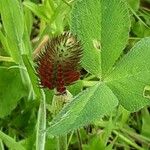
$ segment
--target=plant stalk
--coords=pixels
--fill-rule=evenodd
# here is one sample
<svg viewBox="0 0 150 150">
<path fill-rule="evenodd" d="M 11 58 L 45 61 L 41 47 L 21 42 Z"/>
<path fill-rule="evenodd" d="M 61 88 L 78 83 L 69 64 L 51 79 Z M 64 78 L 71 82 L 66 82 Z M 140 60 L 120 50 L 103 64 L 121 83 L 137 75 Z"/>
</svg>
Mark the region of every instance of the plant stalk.
<svg viewBox="0 0 150 150">
<path fill-rule="evenodd" d="M 67 150 L 67 135 L 65 134 L 66 135 L 62 135 L 57 138 L 57 150 Z"/>
<path fill-rule="evenodd" d="M 63 95 L 54 95 L 52 103 L 52 108 L 53 118 L 61 111 L 65 104 L 66 104 L 71 100 L 72 96 L 70 92 L 68 90 L 67 93 Z M 57 150 L 66 150 L 68 149 L 67 140 L 67 134 L 63 135 L 62 135 L 58 137 L 57 138 Z"/>
<path fill-rule="evenodd" d="M 36 140 L 36 150 L 43 150 L 45 149 L 45 145 L 46 131 L 45 133 L 46 127 L 46 108 L 45 95 L 43 90 L 41 90 L 42 95 L 41 102 L 38 113 L 37 127 Z"/>
<path fill-rule="evenodd" d="M 121 139 L 125 142 L 138 150 L 145 150 L 143 148 L 139 146 L 135 143 L 131 141 L 131 140 L 124 136 L 120 133 L 115 130 L 112 132 L 115 134 Z"/>
</svg>

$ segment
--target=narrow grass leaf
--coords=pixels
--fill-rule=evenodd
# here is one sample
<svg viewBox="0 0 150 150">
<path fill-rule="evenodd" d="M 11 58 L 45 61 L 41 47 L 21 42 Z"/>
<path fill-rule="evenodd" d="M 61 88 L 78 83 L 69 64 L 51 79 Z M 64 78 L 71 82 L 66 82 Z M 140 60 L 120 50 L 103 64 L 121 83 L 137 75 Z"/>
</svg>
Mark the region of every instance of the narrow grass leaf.
<svg viewBox="0 0 150 150">
<path fill-rule="evenodd" d="M 12 138 L 1 131 L 0 132 L 0 138 L 8 147 L 9 148 L 15 150 L 25 150 L 25 149 L 22 145 L 18 143 Z"/>
<path fill-rule="evenodd" d="M 48 22 L 49 18 L 50 19 L 48 15 L 48 13 L 47 15 L 45 9 L 46 9 L 42 4 L 41 6 L 29 1 L 26 1 L 23 3 L 25 7 L 26 7 L 34 13 L 45 21 Z"/>
<path fill-rule="evenodd" d="M 37 100 L 39 100 L 42 96 L 38 81 L 38 76 L 37 78 L 36 72 L 33 66 L 33 62 L 31 61 L 27 55 L 22 55 L 23 61 L 25 66 L 27 70 L 28 75 L 27 73 L 28 76 L 29 74 L 29 79 L 31 83 L 30 85 L 30 89 L 33 90 L 34 95 Z"/>
<path fill-rule="evenodd" d="M 4 145 L 1 139 L 0 140 L 0 150 L 4 150 Z"/>
<path fill-rule="evenodd" d="M 0 40 L 3 46 L 3 47 L 7 54 L 10 54 L 8 45 L 7 40 L 7 39 L 1 30 L 0 31 Z"/>
<path fill-rule="evenodd" d="M 46 108 L 45 95 L 43 91 L 42 90 L 42 95 L 41 102 L 38 113 L 37 127 L 36 140 L 36 150 L 45 150 L 45 143 L 46 131 L 45 133 L 46 127 Z"/>
<path fill-rule="evenodd" d="M 23 35 L 24 28 L 23 13 L 19 4 L 18 0 L 4 0 L 6 1 L 1 1 L 1 15 L 3 23 L 4 29 L 7 35 L 13 39 L 19 42 L 21 39 Z"/>
<path fill-rule="evenodd" d="M 1 12 L 2 22 L 8 43 L 9 45 L 10 53 L 16 62 L 19 62 L 20 60 L 20 53 L 22 49 L 22 38 L 24 30 L 24 26 L 23 13 L 20 5 L 19 4 L 18 0 L 2 0 L 0 3 Z M 13 45 L 13 49 L 12 47 Z"/>
</svg>

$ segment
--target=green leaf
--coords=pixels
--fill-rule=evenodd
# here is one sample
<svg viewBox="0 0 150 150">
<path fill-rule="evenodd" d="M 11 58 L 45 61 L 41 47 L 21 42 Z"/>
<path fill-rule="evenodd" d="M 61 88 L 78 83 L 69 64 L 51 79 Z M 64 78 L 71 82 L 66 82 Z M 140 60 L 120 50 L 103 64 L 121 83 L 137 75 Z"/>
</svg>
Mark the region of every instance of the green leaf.
<svg viewBox="0 0 150 150">
<path fill-rule="evenodd" d="M 105 146 L 103 141 L 102 140 L 101 136 L 99 135 L 98 135 L 94 136 L 94 137 L 90 139 L 90 141 L 87 146 L 87 149 L 84 150 L 105 150 Z"/>
<path fill-rule="evenodd" d="M 104 131 L 102 135 L 102 138 L 101 138 L 103 141 L 106 147 L 108 140 L 109 142 L 109 137 L 110 137 L 112 132 L 114 128 L 114 124 L 112 120 L 112 116 L 110 116 L 109 120 L 106 125 L 104 129 Z"/>
<path fill-rule="evenodd" d="M 41 102 L 39 107 L 38 116 L 37 124 L 36 139 L 36 150 L 44 150 L 45 148 L 45 143 L 46 139 L 45 141 L 46 135 L 46 131 L 45 133 L 46 127 L 46 108 L 45 95 L 43 91 L 42 90 L 42 95 Z"/>
<path fill-rule="evenodd" d="M 22 58 L 26 68 L 27 72 L 29 76 L 29 86 L 31 86 L 27 88 L 31 89 L 29 90 L 33 92 L 34 96 L 34 99 L 35 97 L 38 101 L 39 100 L 43 97 L 42 94 L 42 90 L 39 88 L 38 83 L 39 85 L 38 80 L 38 78 L 36 74 L 35 68 L 33 67 L 33 63 L 31 59 L 26 55 L 22 55 Z M 26 75 L 25 73 L 24 75 Z"/>
<path fill-rule="evenodd" d="M 100 46 L 101 32 L 101 7 L 100 0 L 84 0 L 80 1 L 77 1 L 73 8 L 72 14 L 72 18 L 71 23 L 72 32 L 76 34 L 83 44 L 84 52 L 82 61 L 82 65 L 86 70 L 95 75 L 99 77 L 100 77 L 101 71 L 101 66 L 100 49 L 96 48 L 95 45 L 96 41 Z"/>
<path fill-rule="evenodd" d="M 17 102 L 25 95 L 25 91 L 22 84 L 20 74 L 18 70 L 16 69 L 10 69 L 2 67 L 0 69 L 0 118 L 2 118 L 11 113 L 12 110 L 17 106 Z"/>
<path fill-rule="evenodd" d="M 145 109 L 142 109 L 141 113 L 142 111 L 142 132 L 141 130 L 142 133 L 141 134 L 146 137 L 150 139 L 150 132 L 149 128 L 150 122 L 150 114 L 148 109 L 147 108 L 143 108 Z"/>
<path fill-rule="evenodd" d="M 0 31 L 0 41 L 3 46 L 3 47 L 7 53 L 8 55 L 9 53 L 9 51 L 8 48 L 9 50 L 7 40 L 5 36 L 1 30 Z"/>
<path fill-rule="evenodd" d="M 33 20 L 34 18 L 32 13 L 28 8 L 24 7 L 24 18 L 26 25 L 28 34 L 30 35 L 32 30 L 33 22 Z M 28 1 L 30 0 L 26 0 L 24 1 Z"/>
<path fill-rule="evenodd" d="M 150 104 L 150 98 L 147 94 L 147 88 L 149 84 L 150 86 L 150 58 L 149 60 L 150 52 L 150 38 L 145 38 L 143 39 L 137 43 L 135 45 L 125 57 L 119 62 L 118 63 L 112 72 L 105 80 L 110 87 L 114 93 L 118 98 L 120 102 L 127 110 L 132 111 L 136 111 L 141 108 L 145 106 Z"/>
<path fill-rule="evenodd" d="M 0 56 L 0 62 L 3 61 L 10 62 L 14 62 L 12 58 L 10 57 L 8 57 Z"/>
<path fill-rule="evenodd" d="M 127 1 L 132 8 L 133 10 L 137 11 L 139 8 L 140 4 L 140 0 L 127 0 Z"/>
<path fill-rule="evenodd" d="M 5 0 L 0 2 L 1 6 L 1 15 L 3 23 L 4 28 L 7 35 L 13 39 L 18 41 L 19 42 L 23 35 L 24 27 L 23 14 L 20 6 L 18 0 Z"/>
<path fill-rule="evenodd" d="M 47 130 L 48 135 L 59 135 L 64 134 L 79 127 L 86 125 L 107 114 L 111 111 L 117 106 L 118 102 L 117 98 L 116 97 L 108 87 L 103 83 L 99 83 L 82 92 L 73 99 L 56 117 L 52 122 L 50 127 Z"/>
<path fill-rule="evenodd" d="M 25 19 L 24 31 L 23 38 L 25 49 L 29 51 L 28 52 L 29 56 L 32 56 L 32 51 L 33 51 L 31 46 L 30 37 L 32 29 L 33 23 L 33 18 L 34 20 L 32 13 L 28 8 L 24 8 L 24 21 Z M 25 0 L 27 1 L 29 0 Z"/>
<path fill-rule="evenodd" d="M 97 0 L 93 1 L 89 0 L 82 0 L 80 1 L 78 0 L 74 6 L 73 8 L 72 15 L 71 24 L 72 32 L 76 34 L 83 44 L 84 51 L 84 55 L 82 61 L 83 66 L 86 70 L 95 75 L 98 77 L 101 77 L 101 69 L 102 67 L 102 72 L 104 76 L 109 70 L 111 70 L 115 62 L 119 57 L 127 42 L 128 38 L 129 29 L 130 25 L 128 9 L 127 5 L 125 1 L 117 0 L 110 0 L 112 1 L 104 0 Z"/>
<path fill-rule="evenodd" d="M 0 140 L 0 150 L 4 150 L 4 145 L 1 139 Z"/>
<path fill-rule="evenodd" d="M 124 0 L 110 0 L 112 1 L 107 0 L 103 0 L 101 1 L 102 9 L 102 25 L 101 23 L 102 29 L 101 37 L 102 51 L 102 68 L 103 76 L 107 76 L 105 74 L 111 70 L 114 64 L 119 57 L 126 45 L 128 38 L 129 31 L 130 25 L 130 17 L 128 11 L 128 7 Z"/>
<path fill-rule="evenodd" d="M 70 85 L 68 88 L 69 92 L 74 96 L 75 96 L 80 93 L 83 87 L 83 83 L 82 80 L 77 81 L 75 84 Z"/>
<path fill-rule="evenodd" d="M 35 14 L 41 18 L 45 21 L 48 22 L 50 19 L 50 15 L 47 13 L 48 11 L 46 13 L 45 9 L 46 11 L 46 7 L 43 5 L 39 5 L 29 1 L 25 1 L 23 4 Z"/>
<path fill-rule="evenodd" d="M 18 0 L 5 0 L 0 2 L 1 14 L 3 25 L 6 35 L 8 44 L 9 44 L 10 53 L 15 61 L 18 62 L 20 61 L 20 51 L 23 50 L 22 47 L 22 38 L 24 30 L 23 12 L 22 11 L 20 6 Z"/>
<path fill-rule="evenodd" d="M 13 149 L 14 150 L 25 150 L 25 149 L 21 144 L 17 142 L 12 138 L 1 131 L 0 132 L 0 139 L 2 139 L 2 140 L 8 147 L 9 148 Z"/>
<path fill-rule="evenodd" d="M 25 26 L 24 32 L 25 30 L 23 37 L 24 45 L 24 49 L 25 49 L 27 53 L 26 53 L 31 59 L 32 57 L 32 50 L 33 52 L 31 44 L 30 37 L 29 33 L 28 33 L 26 25 Z"/>
<path fill-rule="evenodd" d="M 140 38 L 145 37 L 146 37 L 150 36 L 150 28 L 149 28 L 146 26 L 145 26 L 140 20 L 136 22 L 133 27 L 133 33 L 139 37 L 142 37 Z"/>
</svg>

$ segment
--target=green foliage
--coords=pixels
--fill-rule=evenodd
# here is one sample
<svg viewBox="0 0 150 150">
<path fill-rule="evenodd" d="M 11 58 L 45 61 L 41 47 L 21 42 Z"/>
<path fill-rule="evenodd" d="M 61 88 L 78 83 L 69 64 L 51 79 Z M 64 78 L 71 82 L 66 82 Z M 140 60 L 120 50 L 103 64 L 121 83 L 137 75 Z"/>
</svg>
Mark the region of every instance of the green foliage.
<svg viewBox="0 0 150 150">
<path fill-rule="evenodd" d="M 43 19 L 43 20 L 48 22 L 50 20 L 50 16 L 51 12 L 49 14 L 48 11 L 51 10 L 43 6 L 35 4 L 35 3 L 29 1 L 25 1 L 24 4 L 24 5 L 38 16 Z"/>
<path fill-rule="evenodd" d="M 25 99 L 26 97 L 26 102 L 27 104 L 27 100 L 37 100 L 37 104 L 41 102 L 42 107 L 40 107 L 38 115 L 36 141 L 36 149 L 44 149 L 45 145 L 45 134 L 41 133 L 41 130 L 45 130 L 46 122 L 46 112 L 45 102 L 44 98 L 45 94 L 42 94 L 42 90 L 39 89 L 37 85 L 38 83 L 33 64 L 34 64 L 32 60 L 31 59 L 32 57 L 30 41 L 29 42 L 30 37 L 29 26 L 26 26 L 26 22 L 24 20 L 23 8 L 21 4 L 18 0 L 13 1 L 13 0 L 8 1 L 3 1 L 0 3 L 2 20 L 3 22 L 3 26 L 1 34 L 1 39 L 5 41 L 1 43 L 5 46 L 3 47 L 9 50 L 10 54 L 10 55 L 17 64 L 16 67 L 18 70 L 14 70 L 14 72 L 10 72 L 9 69 L 3 72 L 1 75 L 4 75 L 0 79 L 5 81 L 2 82 L 2 88 L 6 91 L 2 91 L 2 105 L 0 105 L 4 108 L 0 110 L 2 111 L 1 117 L 3 117 L 7 115 L 17 106 L 17 102 L 22 98 Z M 12 71 L 15 67 L 11 66 Z M 26 88 L 22 90 L 22 86 Z M 6 93 L 10 93 L 6 96 L 5 95 Z M 10 86 L 6 86 L 7 84 L 9 85 L 10 83 Z M 25 93 L 24 95 L 21 93 Z M 42 139 L 43 141 L 40 140 Z"/>
<path fill-rule="evenodd" d="M 127 1 L 132 8 L 133 9 L 136 11 L 139 9 L 140 5 L 140 0 L 127 0 Z"/>
<path fill-rule="evenodd" d="M 65 4 L 65 1 L 58 1 L 56 2 L 52 0 L 46 0 L 41 4 L 36 4 L 30 1 L 26 1 L 23 3 L 25 7 L 32 11 L 34 14 L 41 18 L 42 24 L 41 22 L 41 26 L 45 28 L 45 31 L 48 27 L 49 29 L 51 34 L 57 34 L 63 32 L 63 28 L 64 29 L 66 24 L 67 18 L 65 18 L 66 16 L 70 11 L 70 5 L 66 2 Z M 43 31 L 43 29 L 42 28 L 41 35 Z M 51 35 L 48 33 L 47 33 L 47 34 Z"/>
<path fill-rule="evenodd" d="M 107 81 L 110 86 L 112 90 L 119 99 L 121 104 L 127 109 L 131 111 L 136 111 L 142 107 L 146 105 L 150 104 L 150 99 L 145 96 L 144 94 L 144 90 L 145 86 L 150 85 L 150 75 L 149 77 L 150 69 L 150 61 L 149 57 L 150 53 L 149 48 L 150 50 L 150 38 L 147 38 L 143 39 L 135 45 L 125 57 L 119 62 L 118 62 L 113 71 L 105 80 Z"/>
<path fill-rule="evenodd" d="M 101 68 L 100 65 L 104 64 L 106 68 L 102 69 L 102 73 L 109 69 L 113 65 L 115 61 L 119 56 L 125 46 L 127 40 L 129 27 L 130 26 L 129 21 L 129 16 L 127 12 L 127 6 L 125 3 L 116 1 L 111 1 L 111 5 L 109 7 L 109 10 L 105 9 L 109 6 L 105 0 L 100 3 L 100 1 L 96 1 L 96 6 L 94 1 L 82 1 L 78 1 L 75 5 L 72 14 L 72 29 L 79 37 L 83 44 L 84 50 L 83 65 L 86 64 L 85 69 L 87 65 L 91 69 L 91 73 L 97 75 L 97 74 L 94 70 L 98 71 L 98 75 L 101 72 L 97 68 Z M 83 96 L 82 94 L 76 97 L 71 104 L 64 108 L 62 112 L 54 122 L 48 131 L 52 134 L 60 134 L 62 131 L 66 132 L 72 129 L 75 129 L 80 126 L 88 123 L 95 120 L 100 116 L 102 112 L 103 116 L 106 112 L 107 113 L 106 109 L 112 110 L 116 106 L 114 102 L 109 101 L 111 108 L 110 108 L 106 101 L 106 97 L 98 99 L 103 93 L 97 94 L 100 92 L 93 92 L 94 87 L 93 88 L 89 88 L 87 93 L 91 95 L 88 101 L 87 94 L 83 92 Z M 99 64 L 100 60 L 100 46 L 102 45 L 101 51 L 102 59 L 102 64 Z M 113 20 L 108 19 L 110 17 L 105 17 L 106 13 L 113 16 Z M 105 106 L 105 111 L 102 111 L 101 107 L 98 104 Z M 100 10 L 102 17 L 99 17 L 101 19 L 97 19 L 99 14 L 99 10 Z M 105 88 L 100 89 L 101 92 L 105 92 Z M 80 117 L 76 118 L 77 114 L 75 113 L 80 113 Z M 82 108 L 81 111 L 76 112 L 77 107 L 78 109 Z M 124 19 L 119 19 L 118 22 L 118 17 L 122 18 L 123 15 Z M 121 42 L 115 42 L 117 38 Z M 95 59 L 98 54 L 99 60 Z M 98 96 L 93 98 L 94 94 Z M 68 117 L 70 123 L 68 125 Z M 113 24 L 108 22 L 113 21 Z M 89 102 L 89 105 L 84 105 Z M 100 37 L 102 38 L 100 44 Z M 117 53 L 114 54 L 113 50 Z M 92 105 L 93 99 L 95 100 Z M 118 44 L 118 50 L 116 49 Z M 113 44 L 116 48 L 114 49 Z M 117 8 L 118 9 L 114 9 L 114 7 Z M 117 98 L 114 99 L 117 101 Z M 80 100 L 81 104 L 78 101 Z M 110 92 L 106 92 L 107 94 Z M 57 129 L 59 132 L 57 133 Z M 116 25 L 115 20 L 117 23 Z M 93 59 L 95 63 L 93 61 L 92 63 Z M 74 102 L 77 101 L 77 103 Z M 73 124 L 73 126 L 70 125 Z M 79 16 L 80 13 L 80 18 Z M 107 36 L 104 35 L 109 35 Z M 108 58 L 109 55 L 109 60 Z"/>
<path fill-rule="evenodd" d="M 125 47 L 126 46 L 129 34 L 130 26 L 130 21 L 127 4 L 126 3 L 124 0 L 123 1 L 119 0 L 114 0 L 110 1 L 102 0 L 102 24 L 101 42 L 102 48 L 102 70 L 103 76 L 106 76 L 107 73 L 111 72 L 113 66 L 119 57 Z"/>
<path fill-rule="evenodd" d="M 148 109 L 146 109 L 146 108 L 142 110 L 142 115 L 143 113 L 142 118 L 143 125 L 142 128 L 142 135 L 146 136 L 146 137 L 150 138 L 150 132 L 149 128 L 150 120 L 150 115 Z"/>
<path fill-rule="evenodd" d="M 4 27 L 5 35 L 6 36 L 8 45 L 9 51 L 12 57 L 17 63 L 20 62 L 20 55 L 23 50 L 23 46 L 22 39 L 24 31 L 24 26 L 23 13 L 21 9 L 18 1 L 16 0 L 7 0 L 5 1 L 1 1 L 0 5 L 1 11 L 1 15 L 3 22 Z M 9 20 L 10 22 L 7 21 Z"/>
<path fill-rule="evenodd" d="M 127 42 L 130 24 L 128 10 L 127 5 L 126 3 L 119 0 L 114 0 L 108 1 L 104 0 L 88 1 L 83 0 L 81 1 L 77 1 L 77 2 L 74 7 L 72 13 L 72 29 L 74 33 L 76 33 L 79 38 L 83 44 L 84 52 L 84 54 L 82 62 L 84 68 L 91 73 L 99 77 L 104 76 L 110 70 L 111 70 L 115 62 L 121 54 L 124 47 Z M 101 70 L 102 67 L 102 72 Z"/>
<path fill-rule="evenodd" d="M 52 122 L 50 127 L 48 128 L 47 133 L 50 135 L 58 135 L 63 134 L 77 128 L 87 124 L 96 120 L 97 119 L 98 119 L 104 115 L 110 113 L 110 111 L 114 109 L 114 107 L 116 107 L 118 102 L 116 97 L 108 87 L 103 83 L 99 83 L 94 86 L 84 91 L 74 98 L 60 113 Z M 68 123 L 69 121 L 69 125 Z"/>
<path fill-rule="evenodd" d="M 36 139 L 36 150 L 44 150 L 45 148 L 45 142 L 46 132 L 43 131 L 46 130 L 46 110 L 45 97 L 44 93 L 42 93 L 43 95 L 39 109 L 38 114 L 37 126 Z"/>
<path fill-rule="evenodd" d="M 83 58 L 82 60 L 82 64 L 85 69 L 91 73 L 99 77 L 100 77 L 101 73 L 101 63 L 100 48 L 99 48 L 101 43 L 101 19 L 102 21 L 101 12 L 101 4 L 99 0 L 93 1 L 88 1 L 82 0 L 84 1 L 77 1 L 77 2 L 73 8 L 72 13 L 72 19 L 71 23 L 72 31 L 73 32 L 77 35 L 83 44 L 84 52 Z M 99 45 L 97 48 L 96 45 L 96 44 Z"/>
<path fill-rule="evenodd" d="M 149 67 L 149 45 L 150 41 L 148 37 L 137 43 L 127 56 L 115 64 L 113 71 L 106 76 L 105 73 L 111 69 L 123 50 L 127 41 L 130 24 L 129 21 L 129 15 L 127 9 L 127 5 L 121 1 L 114 0 L 108 3 L 107 1 L 103 1 L 99 3 L 101 1 L 96 1 L 97 4 L 91 1 L 86 1 L 82 0 L 77 2 L 74 7 L 72 14 L 72 29 L 79 37 L 83 44 L 84 50 L 83 65 L 87 70 L 91 69 L 91 73 L 98 75 L 94 70 L 98 71 L 95 67 L 100 67 L 98 63 L 91 62 L 93 58 L 94 62 L 99 62 L 99 60 L 94 60 L 95 56 L 94 51 L 99 49 L 94 49 L 92 40 L 100 40 L 100 33 L 102 33 L 101 38 L 101 44 L 102 46 L 101 51 L 102 67 L 102 72 L 106 78 L 104 78 L 104 82 L 109 85 L 116 96 L 122 105 L 128 110 L 132 111 L 136 111 L 146 105 L 150 104 L 149 100 L 144 94 L 144 89 L 146 85 L 149 85 L 150 78 L 149 77 L 150 68 Z M 90 99 L 86 93 L 84 98 L 84 91 L 82 96 L 81 94 L 73 99 L 73 102 L 68 105 L 63 110 L 52 122 L 52 124 L 47 133 L 56 135 L 64 132 L 65 133 L 70 130 L 78 128 L 80 125 L 84 125 L 97 118 L 103 112 L 101 108 L 98 104 L 102 100 L 107 107 L 106 99 L 108 98 L 104 97 L 105 101 L 101 98 L 89 96 L 96 101 L 90 104 Z M 93 88 L 89 88 L 88 94 L 93 93 L 92 95 L 96 95 L 100 97 L 101 93 L 100 94 L 93 92 L 94 86 Z M 102 20 L 98 18 L 97 20 L 100 8 L 102 13 Z M 112 110 L 115 105 L 110 101 L 112 108 L 107 108 Z M 110 16 L 114 19 L 112 20 L 108 17 L 104 18 L 106 14 Z M 85 104 L 86 99 L 89 104 L 90 109 Z M 80 113 L 79 117 L 76 119 L 77 114 Z M 101 3 L 102 7 L 98 7 Z M 101 31 L 99 29 L 102 24 Z M 100 91 L 103 92 L 103 87 Z M 101 55 L 97 53 L 96 55 Z M 80 99 L 80 103 L 78 102 Z M 68 121 L 70 122 L 68 125 Z M 86 15 L 89 14 L 89 16 Z"/>
<path fill-rule="evenodd" d="M 75 84 L 69 86 L 68 89 L 73 96 L 75 96 L 81 92 L 83 87 L 83 84 L 82 80 L 77 81 Z"/>
<path fill-rule="evenodd" d="M 25 150 L 25 149 L 22 145 L 18 143 L 12 138 L 0 131 L 0 140 L 1 138 L 8 147 L 9 148 L 16 150 Z"/>
<path fill-rule="evenodd" d="M 21 98 L 25 96 L 25 90 L 23 84 L 22 85 L 20 74 L 18 69 L 11 69 L 3 67 L 0 67 L 0 118 L 4 117 L 11 113 L 12 110 L 16 107 L 18 102 Z M 9 94 L 6 94 L 7 93 Z"/>
<path fill-rule="evenodd" d="M 80 146 L 85 150 L 91 150 L 103 149 L 107 150 L 116 149 L 131 149 L 148 150 L 150 141 L 149 122 L 150 115 L 149 108 L 145 106 L 150 104 L 150 60 L 149 62 L 150 51 L 150 35 L 149 28 L 150 24 L 149 17 L 149 8 L 144 4 L 149 4 L 147 0 L 142 0 L 142 6 L 139 0 L 77 0 L 73 2 L 69 0 L 41 0 L 23 0 L 1 0 L 0 5 L 0 100 L 0 149 L 4 150 L 4 146 L 9 149 L 24 150 L 36 149 L 37 150 L 52 150 L 57 148 L 57 144 L 55 136 L 64 135 L 71 131 L 68 135 L 68 149 L 79 149 Z M 46 34 L 52 37 L 64 31 L 65 30 L 71 30 L 81 41 L 84 50 L 83 54 L 82 63 L 81 80 L 66 88 L 72 93 L 73 97 L 65 106 L 55 118 L 52 114 L 53 109 L 51 103 L 55 92 L 48 89 L 40 89 L 37 76 L 34 67 L 36 66 L 32 58 L 32 53 Z M 130 29 L 130 20 L 132 19 L 131 30 Z M 76 129 L 79 130 L 76 136 Z M 140 112 L 131 113 L 138 110 Z M 47 133 L 50 137 L 45 137 Z"/>
<path fill-rule="evenodd" d="M 142 22 L 138 21 L 134 23 L 133 31 L 134 33 L 135 34 L 139 37 L 145 37 L 150 36 L 150 28 L 144 25 Z M 146 18 L 144 19 L 147 19 L 147 21 L 150 16 L 142 16 Z M 150 23 L 149 24 L 150 26 Z"/>
</svg>

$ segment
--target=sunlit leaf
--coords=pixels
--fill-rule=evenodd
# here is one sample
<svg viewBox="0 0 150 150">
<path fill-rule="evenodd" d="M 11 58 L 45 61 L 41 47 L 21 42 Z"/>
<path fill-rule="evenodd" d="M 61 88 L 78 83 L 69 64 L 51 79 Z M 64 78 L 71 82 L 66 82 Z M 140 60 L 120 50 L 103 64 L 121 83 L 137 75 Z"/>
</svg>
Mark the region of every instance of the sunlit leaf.
<svg viewBox="0 0 150 150">
<path fill-rule="evenodd" d="M 100 77 L 101 73 L 101 62 L 99 45 L 97 48 L 95 43 L 101 44 L 101 19 L 102 21 L 101 14 L 101 5 L 100 0 L 83 0 L 81 1 L 77 1 L 74 7 L 73 7 L 71 24 L 72 32 L 76 34 L 83 44 L 84 51 L 83 55 L 82 64 L 85 69 L 91 73 L 99 77 Z"/>
<path fill-rule="evenodd" d="M 24 26 L 23 13 L 20 5 L 19 4 L 18 0 L 5 0 L 0 2 L 1 13 L 2 21 L 8 44 L 10 52 L 10 53 L 15 61 L 18 62 L 20 61 L 20 57 L 21 51 L 25 50 L 23 48 L 23 46 L 22 39 L 24 31 Z"/>
<path fill-rule="evenodd" d="M 77 128 L 88 124 L 89 123 L 91 123 L 97 119 L 101 118 L 102 116 L 107 114 L 109 113 L 117 106 L 118 102 L 117 98 L 116 97 L 108 87 L 103 83 L 99 83 L 84 91 L 79 94 L 67 105 L 64 108 L 52 122 L 50 127 L 49 127 L 47 131 L 48 135 L 58 135 L 67 133 L 72 130 L 77 129 Z"/>
<path fill-rule="evenodd" d="M 77 34 L 77 35 L 83 44 L 84 52 L 84 56 L 82 62 L 84 68 L 91 73 L 101 78 L 102 74 L 104 77 L 112 68 L 114 64 L 119 57 L 125 47 L 126 43 L 127 43 L 130 24 L 130 20 L 128 11 L 128 7 L 125 1 L 119 0 L 110 0 L 112 1 L 104 0 L 97 0 L 93 1 L 89 0 L 80 0 L 82 1 L 77 1 L 74 7 L 73 6 L 71 25 L 72 31 Z M 102 67 L 102 72 L 101 70 Z"/>
<path fill-rule="evenodd" d="M 141 108 L 145 106 L 150 104 L 150 98 L 145 92 L 146 86 L 147 88 L 150 84 L 150 58 L 149 60 L 150 52 L 150 38 L 144 38 L 135 45 L 130 51 L 116 66 L 112 73 L 105 79 L 108 83 L 108 84 L 114 93 L 118 98 L 119 99 L 121 104 L 128 110 L 132 111 L 136 111 Z"/>
</svg>

